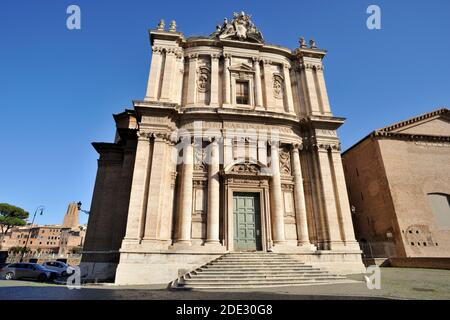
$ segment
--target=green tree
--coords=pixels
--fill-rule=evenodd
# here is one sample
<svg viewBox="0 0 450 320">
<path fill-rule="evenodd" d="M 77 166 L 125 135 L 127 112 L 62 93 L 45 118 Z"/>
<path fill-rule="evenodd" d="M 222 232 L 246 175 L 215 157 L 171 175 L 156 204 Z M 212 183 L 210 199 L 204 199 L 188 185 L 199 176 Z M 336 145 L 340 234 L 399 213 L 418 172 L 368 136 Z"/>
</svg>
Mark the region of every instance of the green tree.
<svg viewBox="0 0 450 320">
<path fill-rule="evenodd" d="M 23 209 L 6 203 L 0 203 L 0 229 L 1 233 L 0 240 L 0 249 L 4 238 L 7 232 L 13 227 L 18 226 L 23 226 L 27 224 L 25 220 L 29 217 L 29 213 Z"/>
</svg>

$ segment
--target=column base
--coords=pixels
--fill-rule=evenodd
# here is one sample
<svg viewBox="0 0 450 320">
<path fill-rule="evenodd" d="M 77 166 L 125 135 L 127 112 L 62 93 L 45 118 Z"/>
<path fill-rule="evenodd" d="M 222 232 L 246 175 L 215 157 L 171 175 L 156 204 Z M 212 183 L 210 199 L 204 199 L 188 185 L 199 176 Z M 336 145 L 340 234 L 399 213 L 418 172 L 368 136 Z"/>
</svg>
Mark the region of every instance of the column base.
<svg viewBox="0 0 450 320">
<path fill-rule="evenodd" d="M 222 245 L 219 240 L 207 240 L 204 244 L 204 246 L 222 246 Z"/>
<path fill-rule="evenodd" d="M 190 247 L 192 244 L 193 243 L 189 240 L 178 240 L 171 246 L 174 247 Z"/>
<path fill-rule="evenodd" d="M 309 242 L 305 242 L 299 241 L 298 243 L 298 247 L 306 250 L 315 251 L 317 250 L 317 247 Z"/>
</svg>

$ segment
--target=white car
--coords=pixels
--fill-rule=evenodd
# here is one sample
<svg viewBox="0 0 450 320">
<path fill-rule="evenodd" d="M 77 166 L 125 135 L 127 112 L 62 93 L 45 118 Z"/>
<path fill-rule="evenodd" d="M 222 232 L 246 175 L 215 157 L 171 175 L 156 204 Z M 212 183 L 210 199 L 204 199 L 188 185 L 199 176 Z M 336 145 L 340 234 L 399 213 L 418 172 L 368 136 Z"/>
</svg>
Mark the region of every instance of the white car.
<svg viewBox="0 0 450 320">
<path fill-rule="evenodd" d="M 59 261 L 47 261 L 49 262 L 45 262 L 42 264 L 45 268 L 50 270 L 55 271 L 61 276 L 65 276 L 71 274 L 75 271 L 75 269 L 63 262 Z"/>
</svg>

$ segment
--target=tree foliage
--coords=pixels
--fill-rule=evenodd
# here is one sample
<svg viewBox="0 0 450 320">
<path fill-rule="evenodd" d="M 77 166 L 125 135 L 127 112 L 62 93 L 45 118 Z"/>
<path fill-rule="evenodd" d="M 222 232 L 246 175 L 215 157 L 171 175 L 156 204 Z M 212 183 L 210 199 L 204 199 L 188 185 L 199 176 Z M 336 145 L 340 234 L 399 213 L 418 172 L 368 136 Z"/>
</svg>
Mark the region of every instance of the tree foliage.
<svg viewBox="0 0 450 320">
<path fill-rule="evenodd" d="M 15 226 L 24 226 L 29 215 L 29 213 L 23 209 L 6 203 L 0 203 L 0 223 L 1 231 L 3 235 L 7 233 L 9 229 Z"/>
<path fill-rule="evenodd" d="M 31 251 L 31 250 L 32 249 L 23 247 L 17 246 L 13 247 L 11 247 L 8 251 L 11 253 L 15 254 L 22 253 L 27 253 Z"/>
</svg>

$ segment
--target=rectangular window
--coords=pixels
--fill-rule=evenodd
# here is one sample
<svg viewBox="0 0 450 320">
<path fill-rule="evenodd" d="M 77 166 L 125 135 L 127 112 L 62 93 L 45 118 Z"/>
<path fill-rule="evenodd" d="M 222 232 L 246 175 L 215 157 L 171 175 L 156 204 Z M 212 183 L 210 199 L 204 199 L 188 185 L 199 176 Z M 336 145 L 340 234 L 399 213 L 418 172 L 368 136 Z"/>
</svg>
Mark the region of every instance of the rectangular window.
<svg viewBox="0 0 450 320">
<path fill-rule="evenodd" d="M 239 104 L 249 104 L 249 83 L 246 81 L 236 81 L 236 103 Z"/>
</svg>

